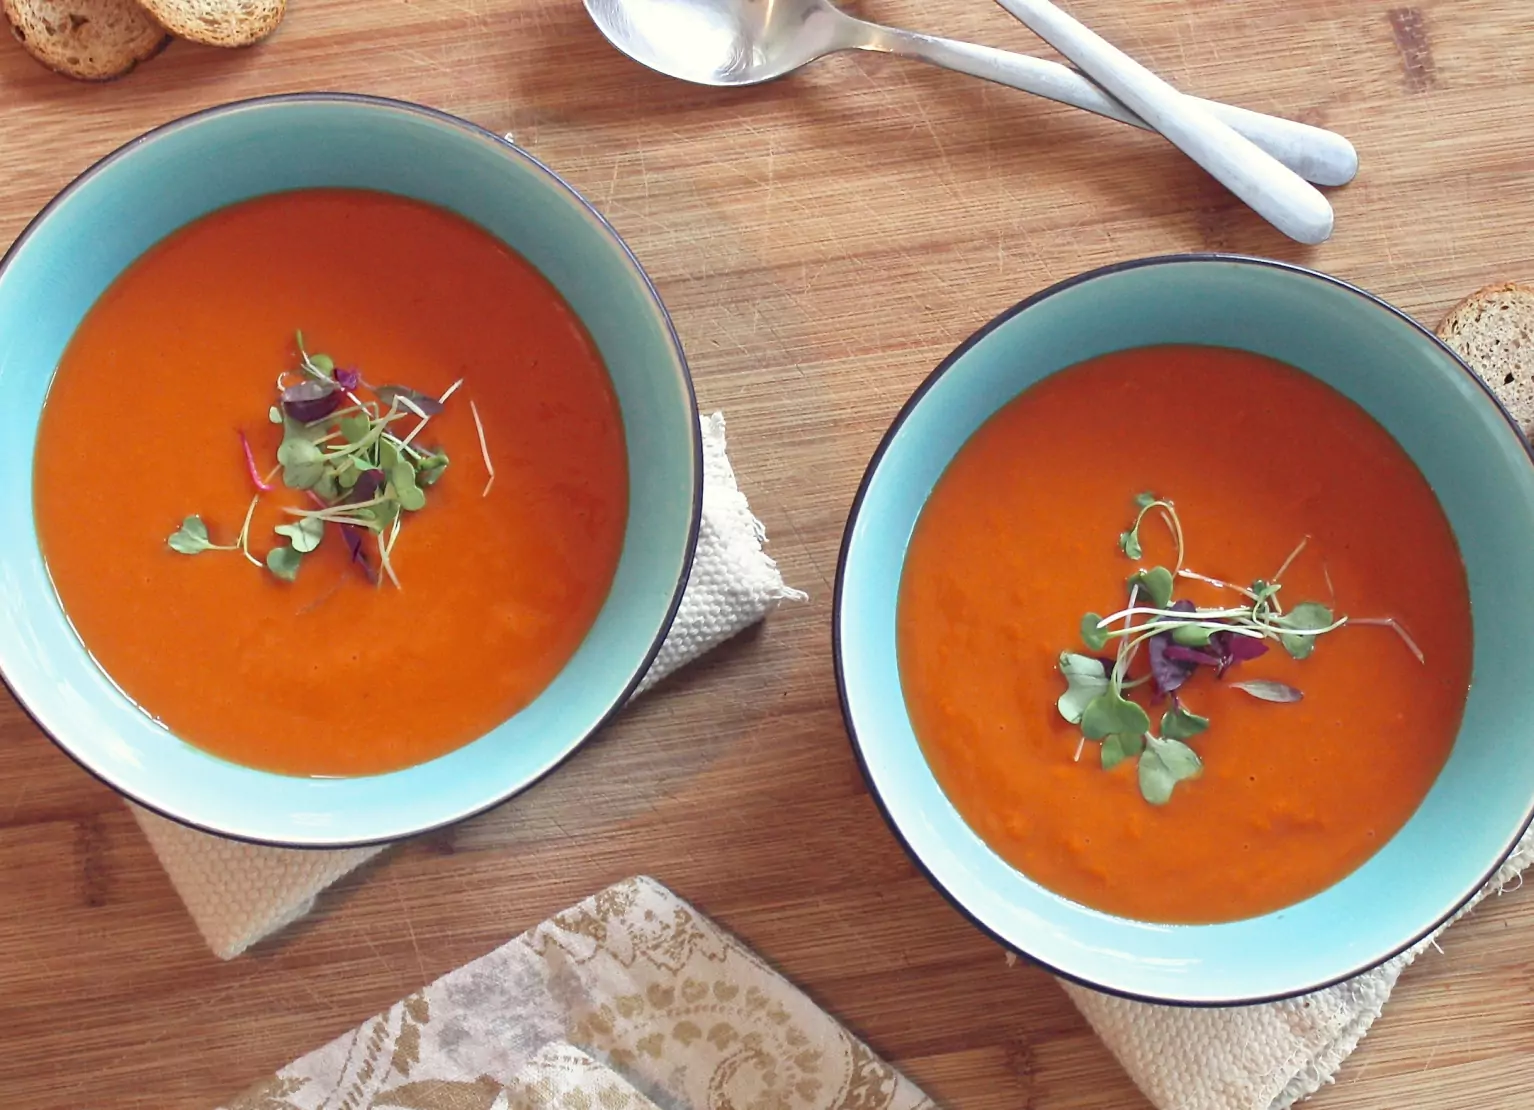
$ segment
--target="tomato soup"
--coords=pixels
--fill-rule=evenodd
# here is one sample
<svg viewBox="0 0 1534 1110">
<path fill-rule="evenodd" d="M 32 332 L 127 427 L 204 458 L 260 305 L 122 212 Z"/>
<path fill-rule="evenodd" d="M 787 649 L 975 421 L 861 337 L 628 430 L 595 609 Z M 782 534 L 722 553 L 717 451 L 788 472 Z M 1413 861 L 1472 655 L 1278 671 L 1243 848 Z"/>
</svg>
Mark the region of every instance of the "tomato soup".
<svg viewBox="0 0 1534 1110">
<path fill-rule="evenodd" d="M 1324 384 L 1288 366 L 1251 354 L 1218 348 L 1160 347 L 1116 353 L 1064 370 L 1029 389 L 997 414 L 964 446 L 935 487 L 915 529 L 903 573 L 898 612 L 898 654 L 903 691 L 918 739 L 943 790 L 977 834 L 1016 869 L 1071 900 L 1118 915 L 1159 922 L 1212 923 L 1267 913 L 1317 893 L 1357 868 L 1410 818 L 1446 761 L 1458 729 L 1470 680 L 1472 637 L 1467 578 L 1453 534 L 1427 482 L 1398 444 L 1363 410 Z M 1134 757 L 1105 770 L 1098 746 L 1061 715 L 1061 652 L 1095 654 L 1082 644 L 1084 613 L 1113 613 L 1128 605 L 1126 578 L 1144 566 L 1176 564 L 1171 528 L 1156 510 L 1141 525 L 1142 558 L 1131 559 L 1119 545 L 1144 490 L 1173 501 L 1185 536 L 1187 569 L 1243 587 L 1274 576 L 1304 538 L 1309 540 L 1283 572 L 1281 596 L 1290 607 L 1307 599 L 1354 618 L 1393 618 L 1422 652 L 1424 662 L 1388 624 L 1346 625 L 1316 637 L 1308 659 L 1277 647 L 1220 675 L 1202 666 L 1177 693 L 1181 704 L 1210 723 L 1187 742 L 1203 763 L 1162 805 L 1141 798 Z M 1232 591 L 1179 576 L 1176 595 L 1203 607 L 1231 605 Z M 1257 679 L 1302 692 L 1303 700 L 1275 704 L 1235 687 Z M 1142 686 L 1127 695 L 1158 721 L 1171 704 Z M 1144 672 L 1144 651 L 1125 673 Z"/>
<path fill-rule="evenodd" d="M 36 451 L 35 508 L 41 546 L 62 605 L 87 649 L 127 696 L 180 737 L 230 761 L 293 775 L 344 776 L 385 772 L 428 760 L 478 737 L 534 700 L 575 652 L 608 596 L 628 515 L 626 453 L 618 403 L 599 354 L 569 306 L 530 264 L 466 219 L 414 201 L 364 190 L 304 190 L 238 203 L 179 230 L 138 259 L 91 308 L 63 356 L 44 408 Z M 239 440 L 245 434 L 260 473 L 271 467 L 284 435 L 274 382 L 298 363 L 296 328 L 310 351 L 322 351 L 372 384 L 400 383 L 434 399 L 463 379 L 416 438 L 450 460 L 418 511 L 404 512 L 389 562 L 398 581 L 369 582 L 334 523 L 288 582 L 234 551 L 176 552 L 166 538 L 188 514 L 200 514 L 213 543 L 232 545 L 256 489 Z M 273 531 L 312 501 L 278 477 L 255 504 L 247 545 L 257 562 L 284 540 Z"/>
</svg>

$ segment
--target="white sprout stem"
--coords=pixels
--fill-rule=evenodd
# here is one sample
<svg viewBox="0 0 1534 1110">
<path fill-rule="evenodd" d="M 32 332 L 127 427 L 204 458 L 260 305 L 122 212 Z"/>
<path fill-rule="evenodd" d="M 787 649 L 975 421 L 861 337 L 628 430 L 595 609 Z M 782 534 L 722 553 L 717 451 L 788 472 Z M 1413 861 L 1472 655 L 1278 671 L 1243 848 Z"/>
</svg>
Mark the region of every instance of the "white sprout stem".
<svg viewBox="0 0 1534 1110">
<path fill-rule="evenodd" d="M 1129 664 L 1125 658 L 1126 640 L 1121 639 L 1116 652 L 1114 667 L 1110 679 L 1110 688 L 1119 688 Z M 1132 629 L 1135 602 L 1137 601 L 1141 585 L 1136 581 L 1129 592 L 1129 610 L 1124 613 L 1124 627 L 1123 631 L 1126 635 Z M 1099 623 L 1099 629 L 1108 622 L 1104 620 Z"/>
<path fill-rule="evenodd" d="M 482 422 L 475 402 L 472 398 L 469 403 L 472 415 L 476 428 L 483 459 L 488 476 L 487 482 L 482 492 L 482 497 L 488 496 L 495 479 L 495 472 L 489 454 Z"/>
<path fill-rule="evenodd" d="M 412 413 L 423 420 L 429 419 L 429 414 L 423 409 L 409 396 L 403 393 L 395 394 L 397 401 Z"/>
<path fill-rule="evenodd" d="M 402 527 L 403 513 L 394 518 L 391 528 L 386 547 L 387 552 L 392 556 L 392 552 Z"/>
<path fill-rule="evenodd" d="M 408 448 L 432 417 L 423 411 L 409 398 L 402 395 L 401 400 L 422 417 L 420 422 L 399 445 Z M 438 405 L 445 404 L 446 400 L 462 385 L 464 379 L 460 378 L 450 385 L 438 399 Z"/>
<path fill-rule="evenodd" d="M 385 441 L 390 442 L 397 448 L 423 460 L 432 457 L 432 453 L 413 446 L 409 441 L 415 437 L 413 432 L 409 438 L 403 440 L 386 431 L 381 438 Z M 416 431 L 420 431 L 418 426 Z"/>
<path fill-rule="evenodd" d="M 1341 628 L 1350 623 L 1350 617 L 1344 616 L 1324 627 L 1313 629 L 1301 629 L 1291 628 L 1265 621 L 1259 622 L 1259 626 L 1269 631 L 1275 637 L 1290 636 L 1303 636 L 1316 637 Z"/>
<path fill-rule="evenodd" d="M 283 509 L 284 513 L 303 518 L 317 518 L 336 521 L 340 516 L 349 516 L 359 509 L 375 506 L 385 502 L 390 499 L 381 495 L 365 501 L 350 503 L 341 503 L 314 510 L 306 510 L 288 506 Z"/>
<path fill-rule="evenodd" d="M 1083 752 L 1086 741 L 1085 735 L 1078 736 L 1078 744 L 1073 757 L 1073 762 L 1079 762 Z"/>
<path fill-rule="evenodd" d="M 1324 581 L 1328 590 L 1330 602 L 1335 606 L 1336 600 L 1336 592 L 1329 572 L 1329 568 L 1325 559 L 1323 557 L 1322 564 L 1322 568 Z"/>
<path fill-rule="evenodd" d="M 1176 573 L 1178 577 L 1199 581 L 1217 588 L 1232 590 L 1255 601 L 1256 595 L 1251 590 L 1181 567 Z"/>
<path fill-rule="evenodd" d="M 261 495 L 257 494 L 250 502 L 237 541 L 236 546 L 247 560 L 258 567 L 264 566 L 261 562 L 251 555 L 248 548 L 248 538 L 249 530 L 255 508 Z"/>
<path fill-rule="evenodd" d="M 363 438 L 354 444 L 350 444 L 343 448 L 335 448 L 326 453 L 326 458 L 335 459 L 358 454 L 372 447 L 382 436 L 390 423 L 405 418 L 408 414 L 400 413 L 395 405 L 391 405 L 390 409 L 376 421 Z"/>
<path fill-rule="evenodd" d="M 1212 631 L 1227 631 L 1250 638 L 1262 639 L 1266 638 L 1263 632 L 1248 625 L 1235 625 L 1214 621 L 1190 620 L 1186 621 L 1150 621 L 1137 626 L 1133 629 L 1114 630 L 1107 633 L 1107 638 L 1113 639 L 1144 630 L 1150 630 L 1156 633 L 1167 631 L 1174 631 L 1179 628 L 1206 628 Z"/>
<path fill-rule="evenodd" d="M 408 447 L 411 443 L 430 421 L 431 416 L 422 411 L 415 403 L 408 398 L 402 396 L 401 400 L 421 416 L 421 420 L 401 442 L 401 446 Z"/>
<path fill-rule="evenodd" d="M 395 587 L 402 590 L 402 586 L 394 570 L 389 557 L 388 548 L 380 535 L 378 544 L 380 564 L 383 569 Z"/>
<path fill-rule="evenodd" d="M 1170 618 L 1182 618 L 1181 623 L 1250 616 L 1250 608 L 1210 609 L 1196 609 L 1191 612 L 1166 608 L 1146 607 L 1136 607 L 1132 605 L 1128 608 L 1101 618 L 1096 626 L 1100 629 L 1106 628 L 1120 619 L 1143 615 Z M 1130 626 L 1126 622 L 1125 629 Z"/>
<path fill-rule="evenodd" d="M 1184 536 L 1179 519 L 1171 502 L 1158 502 L 1155 507 L 1159 508 L 1162 517 L 1171 531 L 1177 548 L 1177 559 L 1174 574 L 1182 569 L 1185 553 Z"/>
<path fill-rule="evenodd" d="M 1404 626 L 1394 618 L 1353 618 L 1350 623 L 1357 625 L 1385 627 L 1393 629 L 1420 663 L 1425 664 L 1425 656 L 1422 650 Z"/>
<path fill-rule="evenodd" d="M 1272 581 L 1277 583 L 1309 543 L 1310 536 L 1306 535 L 1290 553 L 1272 577 Z"/>
</svg>

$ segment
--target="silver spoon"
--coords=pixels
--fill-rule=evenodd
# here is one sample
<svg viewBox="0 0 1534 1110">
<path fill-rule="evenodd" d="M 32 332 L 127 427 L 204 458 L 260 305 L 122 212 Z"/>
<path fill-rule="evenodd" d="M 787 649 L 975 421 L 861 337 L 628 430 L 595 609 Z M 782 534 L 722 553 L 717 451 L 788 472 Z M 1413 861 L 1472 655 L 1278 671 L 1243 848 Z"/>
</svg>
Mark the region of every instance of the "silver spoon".
<svg viewBox="0 0 1534 1110">
<path fill-rule="evenodd" d="M 1314 245 L 1325 241 L 1332 232 L 1334 215 L 1330 204 L 1315 188 L 1236 131 L 1081 24 L 1049 0 L 998 0 L 999 4 L 1062 53 L 1277 228 L 1298 242 Z"/>
<path fill-rule="evenodd" d="M 847 15 L 827 0 L 585 0 L 585 7 L 601 31 L 619 50 L 643 65 L 680 80 L 714 86 L 752 85 L 777 78 L 828 54 L 853 48 L 887 53 L 915 59 L 1042 96 L 1148 130 L 1155 130 L 1124 104 L 1073 69 L 1038 58 L 874 24 Z M 1186 97 L 1308 180 L 1321 185 L 1343 185 L 1356 176 L 1357 154 L 1346 138 L 1324 129 L 1215 102 Z"/>
</svg>

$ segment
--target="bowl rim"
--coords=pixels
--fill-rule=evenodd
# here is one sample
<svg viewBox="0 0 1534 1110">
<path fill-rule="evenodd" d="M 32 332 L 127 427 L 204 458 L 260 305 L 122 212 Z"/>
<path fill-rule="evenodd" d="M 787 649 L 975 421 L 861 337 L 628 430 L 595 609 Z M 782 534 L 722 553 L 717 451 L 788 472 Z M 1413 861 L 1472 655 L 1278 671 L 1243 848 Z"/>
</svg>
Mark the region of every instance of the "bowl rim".
<svg viewBox="0 0 1534 1110">
<path fill-rule="evenodd" d="M 659 654 L 678 613 L 692 569 L 701 528 L 704 486 L 703 442 L 696 393 L 687 356 L 668 311 L 652 279 L 625 240 L 595 206 L 551 167 L 510 139 L 443 110 L 405 100 L 369 94 L 321 91 L 271 94 L 228 101 L 179 116 L 135 136 L 99 158 L 75 176 L 34 215 L 0 257 L 0 280 L 24 245 L 68 198 L 108 168 L 158 139 L 208 119 L 276 106 L 338 104 L 414 117 L 480 141 L 486 140 L 505 157 L 525 162 L 549 184 L 566 195 L 595 222 L 598 230 L 630 265 L 663 324 L 690 410 L 691 502 L 685 548 L 677 579 L 663 618 L 648 647 L 616 698 L 602 710 L 592 727 L 571 741 L 560 755 L 529 778 L 498 793 L 484 804 L 427 825 L 369 837 L 292 841 L 213 827 L 143 800 L 88 763 L 45 726 L 0 664 L 0 682 L 38 730 L 87 773 L 136 806 L 188 828 L 237 842 L 310 851 L 381 846 L 435 832 L 494 809 L 543 781 L 573 757 L 626 706 Z"/>
<path fill-rule="evenodd" d="M 851 505 L 839 549 L 832 604 L 832 651 L 839 705 L 845 729 L 861 773 L 879 813 L 901 847 L 934 888 L 966 919 L 1009 952 L 1017 953 L 1053 975 L 1096 992 L 1135 1001 L 1193 1009 L 1255 1005 L 1294 998 L 1337 985 L 1379 967 L 1426 940 L 1463 911 L 1496 875 L 1534 824 L 1534 798 L 1530 802 L 1513 835 L 1484 874 L 1450 909 L 1382 956 L 1365 961 L 1335 976 L 1275 993 L 1250 996 L 1190 999 L 1140 993 L 1107 985 L 1041 960 L 982 921 L 945 885 L 911 844 L 895 819 L 869 767 L 849 699 L 843 657 L 843 611 L 846 569 L 853 539 L 869 487 L 896 436 L 932 388 L 976 345 L 1020 313 L 1059 293 L 1112 274 L 1164 265 L 1213 262 L 1274 269 L 1329 285 L 1381 309 L 1431 341 L 1492 402 L 1524 449 L 1524 457 L 1534 467 L 1534 445 L 1495 393 L 1455 351 L 1426 326 L 1377 295 L 1337 277 L 1295 263 L 1244 254 L 1220 252 L 1189 252 L 1128 259 L 1088 270 L 1052 284 L 1006 308 L 976 330 L 929 372 L 897 413 L 870 458 Z"/>
</svg>

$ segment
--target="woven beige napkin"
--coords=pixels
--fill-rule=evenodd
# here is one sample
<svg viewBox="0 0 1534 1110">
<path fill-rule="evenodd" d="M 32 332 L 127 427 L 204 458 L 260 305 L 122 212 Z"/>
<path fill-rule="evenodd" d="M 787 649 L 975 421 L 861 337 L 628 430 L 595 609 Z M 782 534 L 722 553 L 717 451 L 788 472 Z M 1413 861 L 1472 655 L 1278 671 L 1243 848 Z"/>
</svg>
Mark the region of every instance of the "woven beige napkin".
<svg viewBox="0 0 1534 1110">
<path fill-rule="evenodd" d="M 1379 1016 L 1402 971 L 1425 949 L 1434 945 L 1448 923 L 1432 936 L 1373 971 L 1319 992 L 1286 1001 L 1251 1007 L 1191 1009 L 1132 1002 L 1062 982 L 1067 993 L 1132 1079 L 1159 1110 L 1283 1110 L 1332 1081 L 1336 1071 Z M 1531 830 L 1492 880 L 1461 913 L 1467 913 L 1485 896 L 1521 885 L 1520 873 L 1534 861 L 1534 834 Z"/>
<path fill-rule="evenodd" d="M 930 1099 L 745 947 L 660 884 L 642 876 L 613 886 L 446 976 L 226 1103 L 221 1110 L 318 1110 L 322 1108 L 444 1110 L 510 1110 L 547 1105 L 605 1110 L 610 1104 L 590 1098 L 591 1086 L 613 1087 L 616 1076 L 663 1110 L 936 1110 Z M 553 1074 L 572 1060 L 572 1048 L 600 1064 L 575 1067 L 587 1077 Z M 557 1103 L 528 1102 L 538 1090 L 576 1092 Z"/>
<path fill-rule="evenodd" d="M 219 958 L 232 959 L 252 944 L 309 913 L 318 894 L 387 846 L 337 850 L 291 850 L 237 842 L 193 830 L 130 804 L 130 808 L 209 947 Z M 717 413 L 703 420 L 704 488 L 702 518 L 695 556 L 680 608 L 659 654 L 637 690 L 642 693 L 671 672 L 753 624 L 784 600 L 802 600 L 806 595 L 786 586 L 773 560 L 762 550 L 766 535 L 739 488 L 727 455 L 723 415 Z"/>
</svg>

